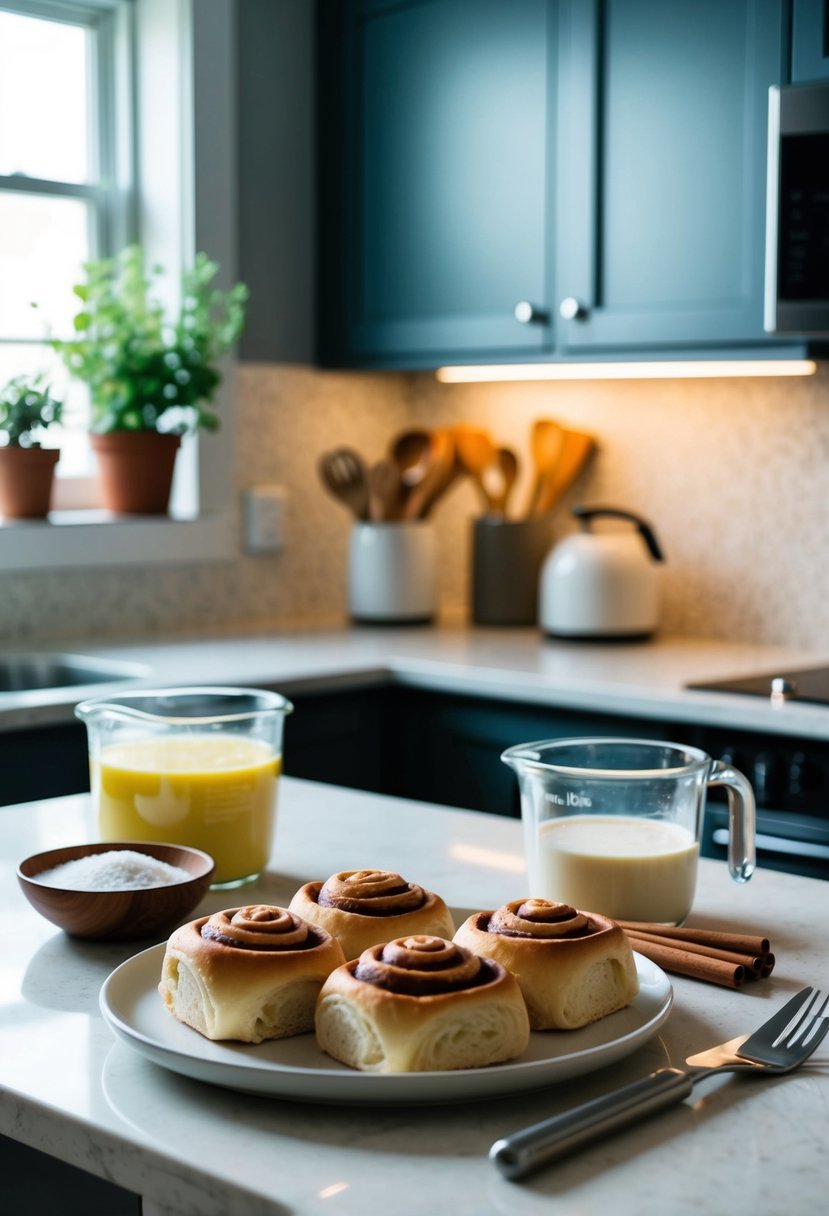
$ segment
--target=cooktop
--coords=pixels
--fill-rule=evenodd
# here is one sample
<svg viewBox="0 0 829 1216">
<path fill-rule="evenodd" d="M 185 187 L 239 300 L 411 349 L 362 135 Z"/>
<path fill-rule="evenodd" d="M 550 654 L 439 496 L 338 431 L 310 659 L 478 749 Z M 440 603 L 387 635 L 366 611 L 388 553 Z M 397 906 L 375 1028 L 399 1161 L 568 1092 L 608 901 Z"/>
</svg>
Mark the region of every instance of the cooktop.
<svg viewBox="0 0 829 1216">
<path fill-rule="evenodd" d="M 689 683 L 686 687 L 697 690 L 747 694 L 767 697 L 774 701 L 796 701 L 829 704 L 829 666 L 796 670 L 775 670 L 763 674 L 731 678 L 714 681 Z"/>
</svg>

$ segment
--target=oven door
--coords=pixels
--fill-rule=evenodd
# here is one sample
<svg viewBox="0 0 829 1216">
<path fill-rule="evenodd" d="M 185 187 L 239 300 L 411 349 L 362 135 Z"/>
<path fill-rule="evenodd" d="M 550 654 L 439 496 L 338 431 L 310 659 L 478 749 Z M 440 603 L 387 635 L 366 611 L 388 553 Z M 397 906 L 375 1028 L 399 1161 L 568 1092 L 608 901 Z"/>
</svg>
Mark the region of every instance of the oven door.
<svg viewBox="0 0 829 1216">
<path fill-rule="evenodd" d="M 769 127 L 764 325 L 767 332 L 829 338 L 829 83 L 812 85 L 774 86 L 769 90 Z"/>
<path fill-rule="evenodd" d="M 758 810 L 756 832 L 757 867 L 778 870 L 816 878 L 829 879 L 829 825 L 827 821 L 804 815 L 780 814 L 770 811 Z M 706 808 L 701 847 L 702 856 L 726 860 L 728 841 L 728 812 L 726 807 L 710 801 Z"/>
</svg>

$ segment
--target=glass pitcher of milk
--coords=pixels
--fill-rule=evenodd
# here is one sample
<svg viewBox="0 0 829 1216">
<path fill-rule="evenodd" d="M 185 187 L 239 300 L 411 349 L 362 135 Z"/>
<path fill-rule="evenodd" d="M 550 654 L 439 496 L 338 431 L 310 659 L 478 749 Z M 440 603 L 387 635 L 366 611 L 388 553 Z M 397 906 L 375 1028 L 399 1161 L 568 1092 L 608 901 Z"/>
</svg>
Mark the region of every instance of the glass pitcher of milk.
<svg viewBox="0 0 829 1216">
<path fill-rule="evenodd" d="M 751 784 L 741 772 L 697 749 L 678 744 L 646 740 L 596 737 L 543 741 L 510 747 L 500 758 L 515 771 L 519 783 L 530 896 L 550 899 L 616 919 L 679 924 L 688 916 L 694 897 L 701 831 L 707 791 L 712 786 L 726 787 L 729 805 L 729 872 L 741 884 L 749 879 L 755 867 L 755 800 Z"/>
<path fill-rule="evenodd" d="M 294 706 L 280 694 L 261 690 L 215 687 L 145 689 L 131 694 L 87 700 L 76 707 L 75 714 L 87 725 L 92 805 L 102 841 L 155 841 L 196 847 L 210 854 L 215 862 L 214 886 L 231 888 L 252 880 L 264 869 L 270 856 L 275 826 L 277 784 L 282 762 L 283 723 Z"/>
</svg>

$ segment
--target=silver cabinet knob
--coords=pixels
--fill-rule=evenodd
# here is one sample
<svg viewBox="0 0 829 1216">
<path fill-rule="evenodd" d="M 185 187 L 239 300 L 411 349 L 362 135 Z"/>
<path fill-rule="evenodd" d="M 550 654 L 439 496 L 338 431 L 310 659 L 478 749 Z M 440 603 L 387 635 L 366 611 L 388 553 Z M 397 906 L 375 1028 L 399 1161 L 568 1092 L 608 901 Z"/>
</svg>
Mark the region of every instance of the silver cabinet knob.
<svg viewBox="0 0 829 1216">
<path fill-rule="evenodd" d="M 566 320 L 574 320 L 587 318 L 588 310 L 574 297 L 566 297 L 560 302 L 559 311 L 561 317 Z"/>
<path fill-rule="evenodd" d="M 521 301 L 515 306 L 514 313 L 515 319 L 523 324 L 547 324 L 550 319 L 550 312 L 528 301 Z"/>
</svg>

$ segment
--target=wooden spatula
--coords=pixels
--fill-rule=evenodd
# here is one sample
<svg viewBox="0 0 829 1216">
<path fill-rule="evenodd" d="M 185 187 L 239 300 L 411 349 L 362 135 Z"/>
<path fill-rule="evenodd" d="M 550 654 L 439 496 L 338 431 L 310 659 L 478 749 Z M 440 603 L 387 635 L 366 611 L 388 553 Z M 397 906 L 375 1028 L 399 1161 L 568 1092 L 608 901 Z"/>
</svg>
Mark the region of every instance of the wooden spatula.
<svg viewBox="0 0 829 1216">
<path fill-rule="evenodd" d="M 597 446 L 594 437 L 587 433 L 566 429 L 560 453 L 552 468 L 542 480 L 540 490 L 535 503 L 534 515 L 548 514 L 558 505 L 586 467 L 596 450 Z"/>
<path fill-rule="evenodd" d="M 459 424 L 454 429 L 454 437 L 459 461 L 463 471 L 470 477 L 477 490 L 486 513 L 491 513 L 493 506 L 492 500 L 485 483 L 484 476 L 485 472 L 496 460 L 496 448 L 488 432 L 481 428 L 468 424 Z"/>
<path fill-rule="evenodd" d="M 527 516 L 539 514 L 538 505 L 545 481 L 549 478 L 563 448 L 565 429 L 553 419 L 537 419 L 533 424 L 531 438 L 531 453 L 534 470 L 533 479 L 526 511 Z"/>
</svg>

